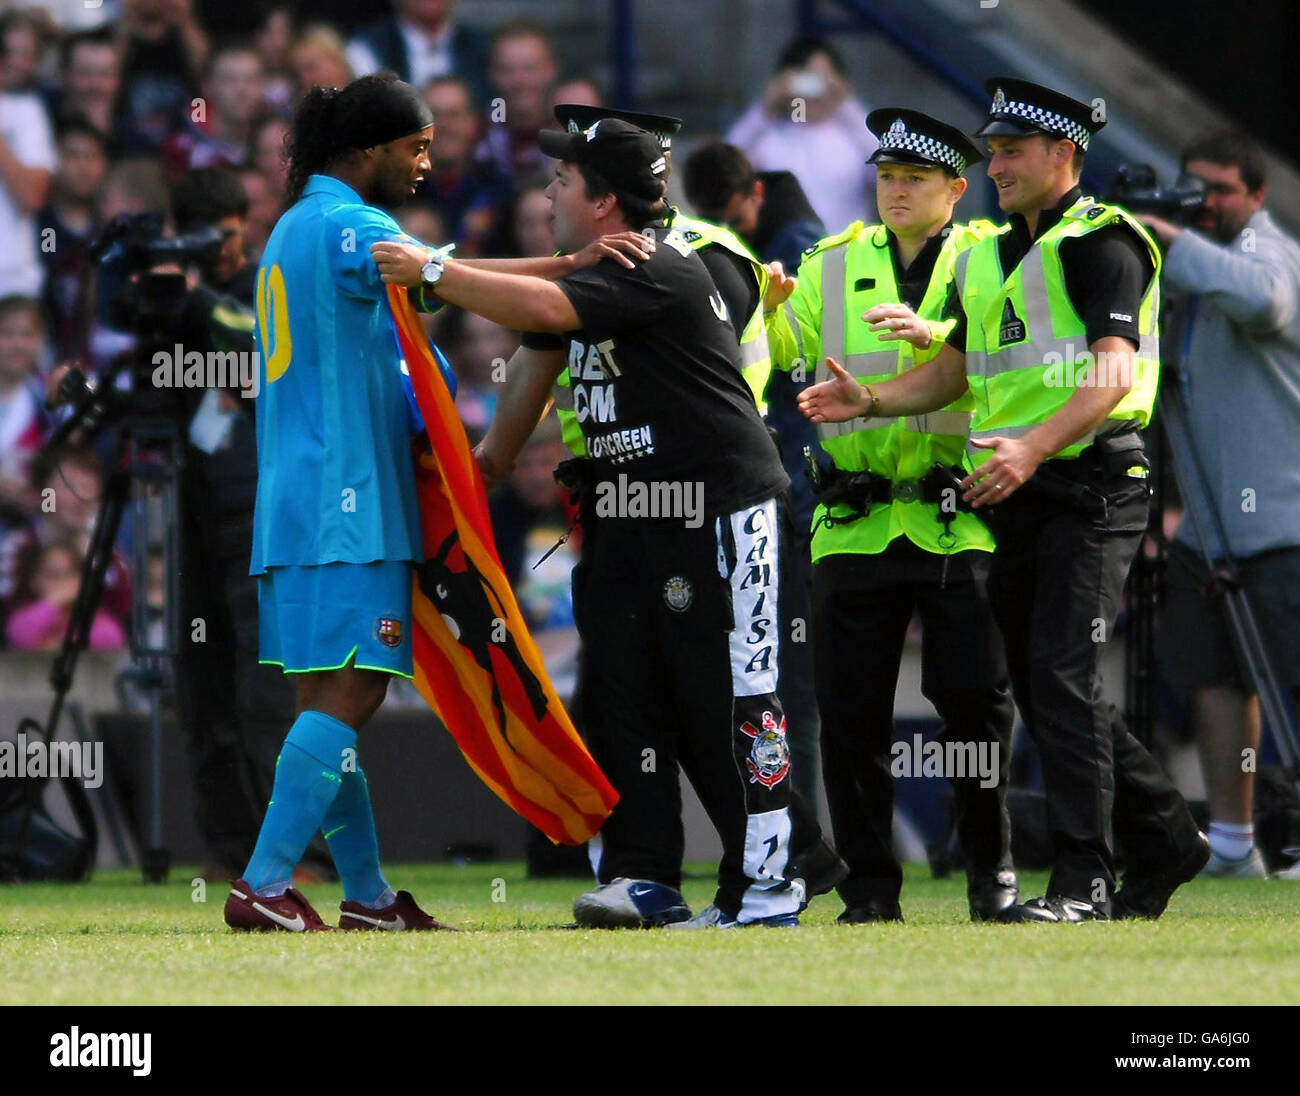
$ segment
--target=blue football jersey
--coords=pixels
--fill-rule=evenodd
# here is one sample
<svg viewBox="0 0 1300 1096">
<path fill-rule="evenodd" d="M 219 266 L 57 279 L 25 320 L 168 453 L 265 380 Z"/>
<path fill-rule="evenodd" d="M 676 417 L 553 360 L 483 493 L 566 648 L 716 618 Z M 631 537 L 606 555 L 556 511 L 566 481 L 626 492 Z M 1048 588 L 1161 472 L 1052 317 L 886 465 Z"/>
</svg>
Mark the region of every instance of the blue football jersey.
<svg viewBox="0 0 1300 1096">
<path fill-rule="evenodd" d="M 259 472 L 250 574 L 278 566 L 423 559 L 410 442 L 420 425 L 412 410 L 385 286 L 369 251 L 372 242 L 410 239 L 387 212 L 365 203 L 353 189 L 331 176 L 313 175 L 298 202 L 280 218 L 269 239 L 257 272 L 257 345 L 261 356 L 256 415 Z"/>
</svg>

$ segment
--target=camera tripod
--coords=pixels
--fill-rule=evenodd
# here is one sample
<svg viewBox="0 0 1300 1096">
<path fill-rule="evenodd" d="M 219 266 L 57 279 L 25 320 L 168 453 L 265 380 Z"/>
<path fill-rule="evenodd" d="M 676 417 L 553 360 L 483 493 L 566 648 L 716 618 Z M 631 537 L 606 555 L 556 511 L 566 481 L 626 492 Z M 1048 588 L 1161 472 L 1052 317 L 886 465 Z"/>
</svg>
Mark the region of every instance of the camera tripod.
<svg viewBox="0 0 1300 1096">
<path fill-rule="evenodd" d="M 28 720 L 50 742 L 54 735 L 73 679 L 79 654 L 87 646 L 124 513 L 132 512 L 132 616 L 129 633 L 133 666 L 127 672 L 147 695 L 150 715 L 148 799 L 142 867 L 145 882 L 165 882 L 171 859 L 164 845 L 162 797 L 162 712 L 165 699 L 174 693 L 176 659 L 179 651 L 179 494 L 184 442 L 182 423 L 162 414 L 127 414 L 120 418 L 121 432 L 95 521 L 91 541 L 82 568 L 78 592 L 50 678 L 54 694 L 45 727 Z M 97 391 L 82 400 L 73 416 L 60 426 L 47 444 L 47 452 L 56 452 L 76 428 L 84 425 L 92 434 L 105 416 L 113 413 L 114 396 L 107 395 L 112 374 L 108 374 Z M 148 592 L 150 552 L 155 544 L 161 547 L 165 589 L 162 634 L 155 643 L 149 634 Z M 21 848 L 31 816 L 29 811 L 16 847 Z M 29 793 L 33 802 L 40 794 L 39 783 Z"/>
<path fill-rule="evenodd" d="M 1163 366 L 1159 411 L 1160 432 L 1183 495 L 1184 506 L 1213 590 L 1222 598 L 1231 632 L 1241 653 L 1250 686 L 1259 699 L 1260 706 L 1289 782 L 1300 789 L 1300 743 L 1285 693 L 1280 686 L 1249 599 L 1242 586 L 1239 565 L 1230 548 L 1223 518 L 1209 485 L 1189 419 L 1181 384 L 1180 359 Z M 1154 559 L 1140 551 L 1130 577 L 1129 593 L 1135 606 L 1127 655 L 1127 714 L 1130 727 L 1145 744 L 1149 744 L 1153 724 L 1154 658 L 1154 614 L 1167 546 L 1162 528 L 1163 465 L 1162 461 L 1150 534 L 1159 546 L 1160 558 Z M 1191 329 L 1184 317 L 1182 359 Z M 1223 552 L 1217 556 L 1208 535 L 1212 532 Z"/>
</svg>

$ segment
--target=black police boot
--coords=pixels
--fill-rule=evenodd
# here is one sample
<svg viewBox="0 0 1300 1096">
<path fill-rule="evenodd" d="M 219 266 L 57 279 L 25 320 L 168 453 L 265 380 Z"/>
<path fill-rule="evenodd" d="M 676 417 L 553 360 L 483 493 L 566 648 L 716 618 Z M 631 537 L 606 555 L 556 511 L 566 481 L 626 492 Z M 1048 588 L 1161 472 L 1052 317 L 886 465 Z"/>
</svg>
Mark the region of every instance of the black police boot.
<svg viewBox="0 0 1300 1096">
<path fill-rule="evenodd" d="M 859 924 L 881 922 L 903 922 L 904 919 L 898 902 L 871 899 L 862 904 L 846 908 L 836 920 L 841 924 Z"/>
<path fill-rule="evenodd" d="M 847 864 L 828 843 L 825 839 L 820 839 L 810 848 L 798 855 L 792 856 L 786 871 L 787 878 L 799 878 L 804 881 L 808 900 L 831 891 L 849 875 L 849 869 Z"/>
<path fill-rule="evenodd" d="M 995 921 L 1004 910 L 1016 904 L 1019 896 L 1017 877 L 1011 869 L 968 873 L 968 903 L 972 921 L 981 922 Z"/>
<path fill-rule="evenodd" d="M 1199 831 L 1196 840 L 1180 860 L 1164 871 L 1152 876 L 1133 878 L 1133 872 L 1126 872 L 1122 885 L 1114 897 L 1112 916 L 1116 919 L 1158 919 L 1164 912 L 1170 899 L 1177 888 L 1195 877 L 1209 860 L 1211 851 L 1207 836 Z"/>
<path fill-rule="evenodd" d="M 1103 908 L 1082 900 L 1059 895 L 1048 895 L 1042 898 L 1031 899 L 1024 903 L 1007 907 L 998 917 L 1000 923 L 1081 923 L 1086 921 L 1107 920 L 1107 914 Z"/>
</svg>

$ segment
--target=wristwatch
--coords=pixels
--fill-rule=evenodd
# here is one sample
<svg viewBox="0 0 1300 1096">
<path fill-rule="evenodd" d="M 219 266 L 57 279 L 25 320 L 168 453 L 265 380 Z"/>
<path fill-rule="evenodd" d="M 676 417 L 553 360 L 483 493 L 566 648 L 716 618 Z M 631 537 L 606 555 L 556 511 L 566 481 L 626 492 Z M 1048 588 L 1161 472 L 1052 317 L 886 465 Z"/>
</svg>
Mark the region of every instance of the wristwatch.
<svg viewBox="0 0 1300 1096">
<path fill-rule="evenodd" d="M 432 288 L 438 284 L 444 274 L 445 261 L 443 256 L 435 255 L 426 262 L 421 269 L 421 280 L 422 286 Z"/>
</svg>

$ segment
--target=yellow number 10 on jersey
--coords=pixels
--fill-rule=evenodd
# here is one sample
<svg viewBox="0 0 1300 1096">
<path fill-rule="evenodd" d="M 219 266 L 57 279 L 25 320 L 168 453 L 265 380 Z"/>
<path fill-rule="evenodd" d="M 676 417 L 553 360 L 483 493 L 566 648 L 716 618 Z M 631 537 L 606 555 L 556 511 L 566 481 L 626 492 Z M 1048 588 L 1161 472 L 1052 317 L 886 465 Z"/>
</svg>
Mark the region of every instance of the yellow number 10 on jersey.
<svg viewBox="0 0 1300 1096">
<path fill-rule="evenodd" d="M 268 268 L 259 269 L 256 291 L 257 312 L 266 366 L 266 383 L 272 383 L 280 378 L 289 367 L 292 349 L 286 286 L 282 270 L 277 263 Z"/>
</svg>

